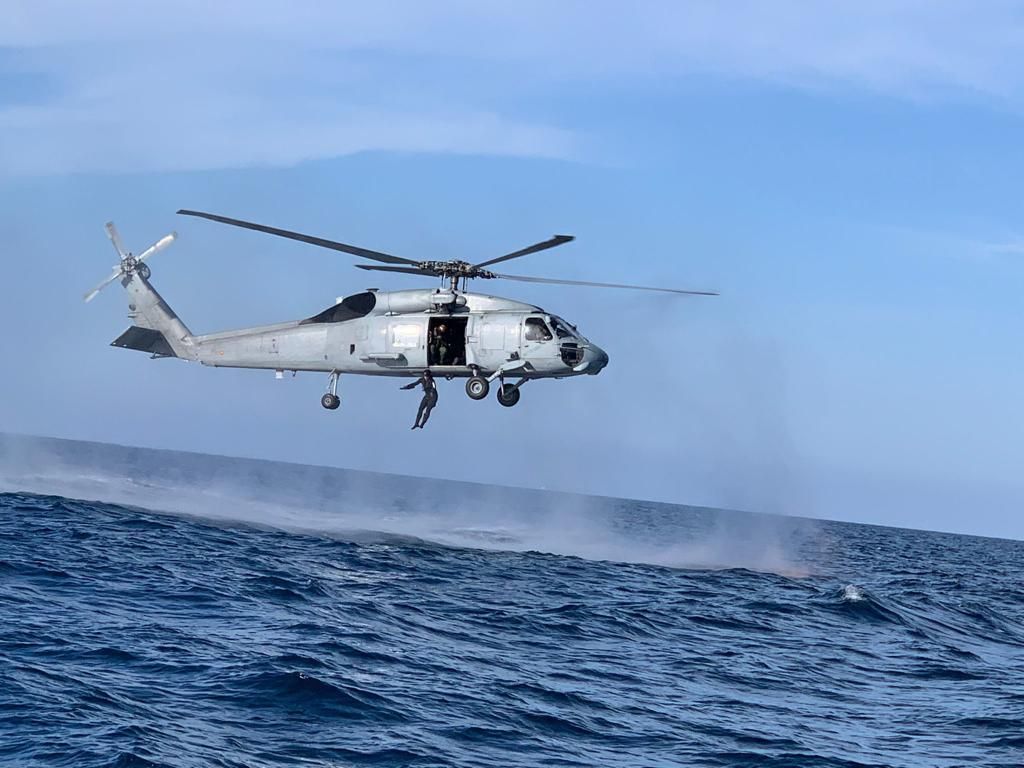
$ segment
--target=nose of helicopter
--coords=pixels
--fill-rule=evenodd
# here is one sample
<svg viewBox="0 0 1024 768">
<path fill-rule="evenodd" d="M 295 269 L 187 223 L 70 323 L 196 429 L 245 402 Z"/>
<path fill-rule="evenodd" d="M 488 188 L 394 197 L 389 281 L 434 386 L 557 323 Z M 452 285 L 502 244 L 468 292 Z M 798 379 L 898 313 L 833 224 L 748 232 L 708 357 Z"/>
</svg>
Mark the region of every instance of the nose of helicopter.
<svg viewBox="0 0 1024 768">
<path fill-rule="evenodd" d="M 586 370 L 587 374 L 591 375 L 595 375 L 608 365 L 609 357 L 605 351 L 596 345 L 588 343 L 585 353 L 584 361 L 588 363 Z"/>
</svg>

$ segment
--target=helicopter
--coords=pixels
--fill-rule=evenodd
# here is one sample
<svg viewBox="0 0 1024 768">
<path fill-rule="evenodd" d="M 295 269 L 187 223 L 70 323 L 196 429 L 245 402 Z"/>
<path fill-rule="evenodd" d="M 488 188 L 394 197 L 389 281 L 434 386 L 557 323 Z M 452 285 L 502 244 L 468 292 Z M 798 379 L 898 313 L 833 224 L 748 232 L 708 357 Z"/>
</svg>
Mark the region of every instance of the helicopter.
<svg viewBox="0 0 1024 768">
<path fill-rule="evenodd" d="M 273 370 L 279 379 L 287 372 L 321 372 L 329 378 L 320 404 L 329 411 L 339 408 L 338 386 L 341 375 L 419 377 L 429 370 L 434 377 L 466 378 L 465 391 L 472 400 L 484 400 L 497 380 L 497 401 L 508 408 L 519 403 L 521 387 L 529 381 L 599 374 L 608 364 L 608 353 L 582 335 L 574 324 L 533 304 L 466 290 L 470 280 L 496 280 L 651 291 L 680 295 L 714 296 L 717 292 L 519 276 L 494 272 L 489 267 L 572 242 L 573 236 L 560 235 L 479 263 L 456 260 L 414 260 L 318 237 L 200 211 L 181 209 L 178 214 L 248 229 L 346 253 L 375 263 L 354 265 L 363 270 L 441 278 L 440 287 L 385 291 L 373 288 L 337 299 L 333 305 L 306 318 L 282 323 L 200 335 L 193 334 L 150 283 L 149 259 L 175 241 L 176 233 L 168 234 L 137 255 L 126 250 L 112 221 L 106 224 L 106 232 L 120 259 L 111 274 L 83 297 L 88 303 L 106 286 L 119 280 L 128 293 L 130 327 L 110 344 L 116 347 L 147 352 L 153 358 L 178 358 L 208 366 Z"/>
</svg>

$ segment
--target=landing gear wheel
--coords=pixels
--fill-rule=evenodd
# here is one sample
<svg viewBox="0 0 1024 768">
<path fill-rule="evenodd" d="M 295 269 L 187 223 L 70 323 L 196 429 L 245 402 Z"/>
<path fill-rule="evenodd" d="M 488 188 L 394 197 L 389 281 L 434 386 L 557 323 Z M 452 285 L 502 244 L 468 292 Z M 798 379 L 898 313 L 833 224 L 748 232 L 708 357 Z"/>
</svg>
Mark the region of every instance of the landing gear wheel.
<svg viewBox="0 0 1024 768">
<path fill-rule="evenodd" d="M 329 392 L 323 395 L 320 402 L 325 409 L 334 410 L 340 406 L 340 397 Z"/>
<path fill-rule="evenodd" d="M 507 407 L 511 407 L 517 404 L 520 398 L 520 390 L 513 385 L 509 384 L 505 384 L 500 387 L 497 393 L 498 402 L 503 406 Z"/>
<path fill-rule="evenodd" d="M 467 380 L 466 387 L 466 392 L 469 397 L 474 400 L 481 400 L 487 397 L 489 393 L 490 385 L 486 378 L 479 376 L 473 376 Z"/>
</svg>

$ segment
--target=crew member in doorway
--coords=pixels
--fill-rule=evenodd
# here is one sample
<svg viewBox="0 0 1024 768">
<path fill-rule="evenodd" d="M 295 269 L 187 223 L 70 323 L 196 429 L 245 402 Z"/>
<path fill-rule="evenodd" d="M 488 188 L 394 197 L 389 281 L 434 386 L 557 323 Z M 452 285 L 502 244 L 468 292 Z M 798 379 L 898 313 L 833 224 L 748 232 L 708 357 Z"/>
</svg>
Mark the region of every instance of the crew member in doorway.
<svg viewBox="0 0 1024 768">
<path fill-rule="evenodd" d="M 433 364 L 438 365 L 448 365 L 448 349 L 447 328 L 443 323 L 435 326 L 432 331 L 431 348 L 431 356 Z"/>
<path fill-rule="evenodd" d="M 410 390 L 421 384 L 423 388 L 424 394 L 420 404 L 415 423 L 410 429 L 423 428 L 429 419 L 430 413 L 436 404 L 438 399 L 437 387 L 430 370 L 425 370 L 420 378 L 408 384 L 401 387 L 402 390 Z"/>
</svg>

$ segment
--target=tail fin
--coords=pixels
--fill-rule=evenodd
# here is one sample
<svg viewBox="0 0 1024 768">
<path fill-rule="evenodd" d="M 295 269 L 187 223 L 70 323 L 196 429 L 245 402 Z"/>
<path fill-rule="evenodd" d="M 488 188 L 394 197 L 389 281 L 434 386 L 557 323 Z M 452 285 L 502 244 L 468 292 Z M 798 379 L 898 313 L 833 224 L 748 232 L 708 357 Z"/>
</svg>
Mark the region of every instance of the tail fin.
<svg viewBox="0 0 1024 768">
<path fill-rule="evenodd" d="M 195 355 L 191 332 L 147 280 L 149 269 L 146 275 L 137 270 L 125 276 L 121 281 L 130 296 L 129 317 L 134 324 L 115 341 L 111 345 L 149 352 L 155 356 L 173 356 L 192 360 Z"/>
<path fill-rule="evenodd" d="M 113 273 L 83 297 L 87 302 L 96 296 L 102 289 L 119 278 L 129 295 L 129 317 L 134 324 L 111 344 L 115 346 L 149 352 L 154 356 L 162 357 L 171 356 L 194 360 L 195 352 L 190 331 L 149 282 L 150 270 L 146 260 L 172 243 L 177 236 L 173 233 L 156 242 L 137 257 L 124 249 L 117 231 L 111 221 L 105 226 L 120 260 Z"/>
</svg>

